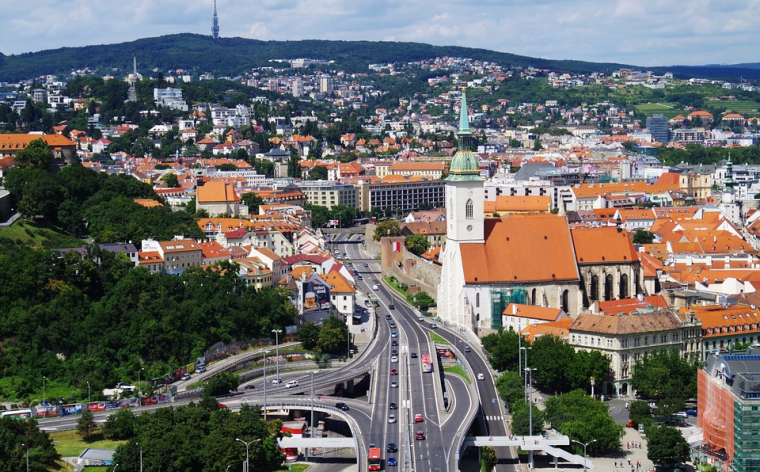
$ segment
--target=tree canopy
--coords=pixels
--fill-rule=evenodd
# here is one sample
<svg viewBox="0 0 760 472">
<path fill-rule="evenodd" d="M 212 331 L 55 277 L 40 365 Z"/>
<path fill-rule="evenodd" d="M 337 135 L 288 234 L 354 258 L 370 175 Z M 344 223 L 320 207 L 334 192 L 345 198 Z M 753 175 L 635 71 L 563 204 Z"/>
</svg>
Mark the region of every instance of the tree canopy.
<svg viewBox="0 0 760 472">
<path fill-rule="evenodd" d="M 0 421 L 0 470 L 7 471 L 17 471 L 26 470 L 26 458 L 28 449 L 29 465 L 29 470 L 50 470 L 58 468 L 56 462 L 62 458 L 56 451 L 48 433 L 39 429 L 37 421 L 33 419 L 25 421 L 19 421 L 9 417 L 2 417 Z"/>
<path fill-rule="evenodd" d="M 21 169 L 31 169 L 48 170 L 52 162 L 53 156 L 46 142 L 41 138 L 33 140 L 24 148 L 16 153 L 14 157 L 14 167 Z"/>
<path fill-rule="evenodd" d="M 666 469 L 671 470 L 687 461 L 689 457 L 690 446 L 679 430 L 665 425 L 657 427 L 651 427 L 647 429 L 648 442 L 647 449 L 647 456 L 653 463 Z"/>
<path fill-rule="evenodd" d="M 417 234 L 406 236 L 405 241 L 406 248 L 415 255 L 420 256 L 428 250 L 430 246 L 429 242 L 426 236 Z"/>
<path fill-rule="evenodd" d="M 594 440 L 596 441 L 588 446 L 589 453 L 593 453 L 618 448 L 623 434 L 623 427 L 615 422 L 609 413 L 608 407 L 605 402 L 596 400 L 581 390 L 575 390 L 564 395 L 549 397 L 546 401 L 546 420 L 561 433 L 569 436 L 571 440 L 575 440 L 585 443 Z"/>
<path fill-rule="evenodd" d="M 380 241 L 384 237 L 388 237 L 397 236 L 400 234 L 400 230 L 398 222 L 393 220 L 389 220 L 378 223 L 374 231 L 373 238 L 376 241 Z"/>
<path fill-rule="evenodd" d="M 658 350 L 643 357 L 635 363 L 631 379 L 632 386 L 637 392 L 640 397 L 654 400 L 669 399 L 676 399 L 687 400 L 696 396 L 697 388 L 697 370 L 700 363 L 682 357 L 677 350 Z"/>
</svg>

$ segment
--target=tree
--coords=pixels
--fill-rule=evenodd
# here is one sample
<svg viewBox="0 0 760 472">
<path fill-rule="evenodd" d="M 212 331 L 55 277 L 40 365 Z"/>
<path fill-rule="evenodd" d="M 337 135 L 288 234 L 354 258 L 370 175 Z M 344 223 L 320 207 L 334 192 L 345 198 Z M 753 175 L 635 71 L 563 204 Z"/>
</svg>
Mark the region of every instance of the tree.
<svg viewBox="0 0 760 472">
<path fill-rule="evenodd" d="M 302 173 L 300 163 L 300 159 L 297 152 L 293 149 L 291 149 L 290 157 L 289 157 L 288 161 L 287 176 L 293 178 L 302 178 Z"/>
<path fill-rule="evenodd" d="M 237 389 L 239 385 L 239 379 L 237 375 L 229 372 L 224 372 L 217 374 L 207 380 L 204 386 L 204 391 L 208 390 L 209 394 L 213 396 L 225 395 Z"/>
<path fill-rule="evenodd" d="M 166 183 L 168 187 L 173 188 L 178 188 L 180 185 L 176 174 L 170 173 L 163 175 L 160 180 Z"/>
<path fill-rule="evenodd" d="M 48 433 L 39 429 L 37 421 L 33 419 L 25 421 L 20 421 L 4 416 L 0 421 L 0 470 L 7 471 L 21 471 L 26 470 L 26 454 L 28 450 L 29 464 L 29 470 L 37 471 L 58 469 L 60 467 L 55 463 L 62 458 L 56 451 L 49 437 Z"/>
<path fill-rule="evenodd" d="M 328 173 L 327 168 L 323 166 L 318 165 L 313 167 L 309 174 L 309 180 L 328 180 Z"/>
<path fill-rule="evenodd" d="M 322 328 L 319 333 L 319 337 L 317 343 L 317 348 L 318 352 L 336 354 L 345 352 L 346 345 L 348 337 L 348 326 L 339 318 L 332 314 L 322 321 Z"/>
<path fill-rule="evenodd" d="M 567 435 L 572 439 L 586 443 L 592 440 L 597 441 L 589 445 L 589 450 L 598 452 L 618 448 L 623 434 L 623 427 L 615 422 L 609 413 L 607 403 L 592 398 L 582 390 L 575 390 L 564 395 L 551 397 L 546 400 L 546 419 L 555 428 L 563 434 Z"/>
<path fill-rule="evenodd" d="M 302 344 L 303 348 L 309 350 L 314 349 L 317 345 L 319 339 L 320 329 L 317 325 L 310 321 L 304 323 L 301 327 L 298 334 L 298 339 Z"/>
<path fill-rule="evenodd" d="M 398 236 L 400 233 L 399 225 L 397 221 L 391 220 L 378 223 L 374 231 L 373 238 L 376 241 L 380 241 L 384 237 L 389 237 Z"/>
<path fill-rule="evenodd" d="M 248 206 L 248 210 L 250 214 L 259 214 L 259 209 L 260 205 L 265 204 L 265 200 L 256 194 L 256 193 L 251 192 L 247 193 L 244 193 L 241 197 L 242 202 Z"/>
<path fill-rule="evenodd" d="M 52 163 L 53 156 L 46 142 L 42 138 L 32 140 L 26 147 L 16 153 L 14 157 L 14 166 L 21 169 L 34 169 L 47 170 Z"/>
<path fill-rule="evenodd" d="M 497 464 L 498 460 L 495 449 L 486 445 L 485 447 L 481 447 L 481 468 L 482 472 L 491 472 Z"/>
<path fill-rule="evenodd" d="M 427 292 L 421 291 L 416 293 L 408 295 L 407 300 L 414 306 L 421 311 L 425 312 L 431 307 L 436 306 L 436 302 Z"/>
<path fill-rule="evenodd" d="M 534 404 L 529 405 L 522 399 L 510 406 L 510 411 L 512 419 L 512 432 L 516 435 L 527 436 L 531 434 L 531 421 L 532 423 L 532 434 L 535 435 L 542 431 L 545 420 L 545 411 L 540 409 Z M 532 418 L 531 412 L 532 409 Z"/>
<path fill-rule="evenodd" d="M 639 397 L 657 400 L 668 398 L 687 400 L 696 396 L 697 385 L 697 373 L 698 363 L 681 357 L 677 350 L 660 350 L 646 355 L 635 363 L 631 380 L 632 387 L 637 390 Z"/>
<path fill-rule="evenodd" d="M 102 428 L 102 433 L 107 439 L 116 440 L 125 440 L 134 437 L 136 432 L 137 417 L 133 414 L 131 410 L 127 408 L 128 409 L 120 409 L 108 416 Z"/>
<path fill-rule="evenodd" d="M 639 230 L 634 233 L 633 244 L 639 245 L 648 244 L 652 244 L 655 239 L 655 234 L 650 232 L 646 230 Z"/>
<path fill-rule="evenodd" d="M 499 329 L 498 333 L 493 333 L 483 337 L 481 341 L 482 345 L 486 351 L 490 353 L 489 361 L 494 369 L 498 371 L 515 371 L 522 368 L 518 364 L 519 340 L 518 335 L 510 326 L 510 330 Z M 522 345 L 527 347 L 530 344 L 524 340 Z"/>
<path fill-rule="evenodd" d="M 647 457 L 655 464 L 665 468 L 671 470 L 689 460 L 689 445 L 679 430 L 666 426 L 652 427 L 647 430 L 648 440 L 648 446 Z"/>
<path fill-rule="evenodd" d="M 535 151 L 539 151 L 543 149 L 543 147 L 539 138 L 537 136 L 534 142 L 533 149 Z"/>
<path fill-rule="evenodd" d="M 415 255 L 420 256 L 428 250 L 430 245 L 428 239 L 424 235 L 418 234 L 408 235 L 405 239 L 405 244 L 407 249 Z"/>
<path fill-rule="evenodd" d="M 629 418 L 636 423 L 645 423 L 646 419 L 651 419 L 650 408 L 647 402 L 642 400 L 636 400 L 630 404 L 629 411 Z"/>
<path fill-rule="evenodd" d="M 85 409 L 84 411 L 78 419 L 76 428 L 78 433 L 83 437 L 85 441 L 89 440 L 93 433 L 97 427 L 97 425 L 94 418 L 94 414 L 89 409 Z"/>
<path fill-rule="evenodd" d="M 495 382 L 495 386 L 500 396 L 508 406 L 518 403 L 520 401 L 524 401 L 524 381 L 522 376 L 517 371 L 507 371 L 498 376 Z"/>
</svg>

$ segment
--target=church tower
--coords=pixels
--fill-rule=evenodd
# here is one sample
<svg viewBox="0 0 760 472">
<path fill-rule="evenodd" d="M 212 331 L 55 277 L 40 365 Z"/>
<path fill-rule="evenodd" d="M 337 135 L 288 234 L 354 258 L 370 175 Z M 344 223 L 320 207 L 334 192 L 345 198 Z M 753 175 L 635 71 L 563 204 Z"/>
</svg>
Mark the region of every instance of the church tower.
<svg viewBox="0 0 760 472">
<path fill-rule="evenodd" d="M 471 327 L 473 324 L 470 315 L 464 289 L 465 283 L 460 244 L 484 244 L 484 181 L 480 176 L 478 161 L 471 149 L 471 133 L 469 127 L 466 93 L 462 92 L 458 138 L 458 149 L 452 159 L 445 186 L 447 223 L 446 245 L 441 258 L 443 263 L 440 283 L 438 289 L 438 311 L 440 318 L 452 325 Z"/>
<path fill-rule="evenodd" d="M 212 36 L 214 40 L 218 39 L 219 35 L 219 26 L 216 5 L 216 0 L 214 0 L 214 6 L 212 22 Z"/>
</svg>

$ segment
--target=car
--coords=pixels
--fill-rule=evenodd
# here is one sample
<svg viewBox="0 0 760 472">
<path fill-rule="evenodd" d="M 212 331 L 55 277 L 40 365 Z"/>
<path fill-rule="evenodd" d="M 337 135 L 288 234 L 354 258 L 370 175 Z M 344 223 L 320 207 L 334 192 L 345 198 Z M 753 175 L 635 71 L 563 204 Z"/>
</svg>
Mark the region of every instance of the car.
<svg viewBox="0 0 760 472">
<path fill-rule="evenodd" d="M 343 254 L 344 258 L 348 258 L 348 254 L 344 252 Z"/>
<path fill-rule="evenodd" d="M 197 373 L 201 373 L 206 372 L 206 367 L 203 365 L 200 366 L 196 368 L 196 370 Z"/>
<path fill-rule="evenodd" d="M 469 345 L 465 345 L 464 350 L 464 352 L 471 352 L 471 349 Z"/>
<path fill-rule="evenodd" d="M 391 453 L 399 451 L 398 450 L 398 448 L 396 444 L 394 443 L 388 443 L 387 448 L 386 447 L 387 452 L 391 452 Z"/>
<path fill-rule="evenodd" d="M 391 362 L 393 363 L 397 363 L 398 361 L 398 357 L 396 356 L 392 356 L 391 358 Z"/>
<path fill-rule="evenodd" d="M 343 411 L 349 411 L 350 408 L 349 407 L 346 403 L 342 402 L 338 402 L 337 404 L 336 402 L 336 408 L 338 408 L 342 410 Z"/>
<path fill-rule="evenodd" d="M 354 269 L 352 271 L 353 276 L 354 275 L 359 275 L 359 274 L 358 270 Z"/>
<path fill-rule="evenodd" d="M 395 331 L 391 331 L 391 336 L 392 338 L 396 338 L 398 335 L 399 334 Z"/>
<path fill-rule="evenodd" d="M 394 339 L 393 341 L 392 339 L 392 346 L 398 346 L 398 341 Z"/>
<path fill-rule="evenodd" d="M 339 252 L 339 248 L 338 246 L 334 246 L 334 250 L 335 252 Z"/>
<path fill-rule="evenodd" d="M 225 404 L 220 404 L 222 403 L 218 404 L 219 409 L 228 409 L 228 406 Z"/>
<path fill-rule="evenodd" d="M 281 378 L 276 378 L 272 380 L 272 384 L 281 384 L 283 382 Z"/>
<path fill-rule="evenodd" d="M 681 411 L 676 413 L 673 415 L 675 417 L 684 419 L 688 417 L 687 413 L 685 411 Z"/>
<path fill-rule="evenodd" d="M 397 466 L 397 462 L 395 457 L 389 457 L 388 460 L 388 466 Z"/>
<path fill-rule="evenodd" d="M 477 379 L 480 380 L 485 380 L 485 377 L 483 373 L 478 373 L 477 375 Z"/>
<path fill-rule="evenodd" d="M 392 414 L 388 416 L 388 423 L 396 423 L 396 416 L 393 414 Z"/>
<path fill-rule="evenodd" d="M 418 356 L 416 352 L 412 352 L 410 355 L 411 358 L 417 358 Z"/>
<path fill-rule="evenodd" d="M 392 355 L 395 356 L 397 356 L 398 355 L 398 351 L 395 349 L 392 350 Z"/>
<path fill-rule="evenodd" d="M 369 443 L 369 447 L 370 449 L 375 448 L 377 447 L 375 443 Z"/>
<path fill-rule="evenodd" d="M 398 373 L 397 368 L 396 370 L 395 368 L 390 370 L 390 375 L 397 375 Z"/>
<path fill-rule="evenodd" d="M 372 285 L 372 290 L 379 290 L 379 286 L 377 284 L 373 284 L 375 285 Z"/>
<path fill-rule="evenodd" d="M 366 269 L 368 267 L 368 263 L 364 263 L 363 265 Z"/>
<path fill-rule="evenodd" d="M 395 306 L 393 304 L 389 304 L 389 309 L 394 310 L 395 310 Z"/>
<path fill-rule="evenodd" d="M 424 321 L 424 316 L 418 316 L 417 320 L 421 322 Z"/>
<path fill-rule="evenodd" d="M 426 439 L 425 432 L 423 431 L 416 431 L 415 435 L 415 439 L 418 440 L 424 440 Z"/>
<path fill-rule="evenodd" d="M 123 388 L 132 387 L 131 384 L 130 384 L 126 382 L 118 382 L 115 387 L 116 389 Z"/>
<path fill-rule="evenodd" d="M 255 389 L 255 386 L 252 384 L 247 384 L 249 385 L 245 385 L 244 389 L 247 390 Z"/>
<path fill-rule="evenodd" d="M 423 418 L 421 414 L 415 414 L 414 421 L 417 422 L 423 422 Z"/>
<path fill-rule="evenodd" d="M 286 388 L 290 388 L 297 387 L 299 384 L 297 380 L 293 380 L 286 383 Z"/>
<path fill-rule="evenodd" d="M 437 324 L 433 323 L 431 323 L 430 326 L 431 329 L 435 329 L 437 328 Z"/>
<path fill-rule="evenodd" d="M 391 322 L 390 324 L 390 328 L 396 328 L 396 326 L 395 322 Z"/>
<path fill-rule="evenodd" d="M 626 423 L 626 427 L 628 427 L 636 429 L 638 425 L 638 423 L 632 420 L 630 420 Z"/>
<path fill-rule="evenodd" d="M 396 408 L 397 410 L 397 404 L 394 402 L 390 402 L 389 405 L 389 409 L 395 410 Z"/>
<path fill-rule="evenodd" d="M 686 414 L 690 416 L 697 416 L 697 409 L 688 409 L 687 411 L 686 409 Z"/>
<path fill-rule="evenodd" d="M 181 378 L 181 380 L 186 381 L 186 380 L 190 380 L 191 379 L 191 375 L 189 374 L 184 374 Z"/>
<path fill-rule="evenodd" d="M 357 276 L 358 280 L 363 280 L 363 276 L 359 275 Z"/>
<path fill-rule="evenodd" d="M 392 381 L 390 385 L 391 388 L 397 388 L 398 386 L 398 382 L 394 381 Z"/>
<path fill-rule="evenodd" d="M 386 320 L 392 320 L 392 316 L 389 314 L 386 315 Z"/>
</svg>

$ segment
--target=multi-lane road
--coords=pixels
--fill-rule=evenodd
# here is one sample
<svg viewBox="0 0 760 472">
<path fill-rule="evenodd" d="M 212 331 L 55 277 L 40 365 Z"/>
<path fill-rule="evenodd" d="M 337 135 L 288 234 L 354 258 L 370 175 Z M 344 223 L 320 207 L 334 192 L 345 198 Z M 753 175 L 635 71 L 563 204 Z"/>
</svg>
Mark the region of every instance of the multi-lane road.
<svg viewBox="0 0 760 472">
<path fill-rule="evenodd" d="M 345 264 L 351 263 L 363 280 L 357 280 L 358 289 L 379 299 L 374 314 L 377 326 L 375 339 L 359 354 L 359 358 L 338 370 L 322 370 L 311 372 L 280 372 L 281 384 L 273 385 L 273 370 L 268 371 L 266 390 L 269 404 L 275 404 L 286 396 L 302 394 L 309 398 L 312 388 L 318 394 L 330 393 L 337 382 L 372 374 L 367 402 L 345 400 L 351 409 L 345 412 L 355 424 L 355 434 L 365 457 L 370 444 L 382 448 L 385 461 L 394 456 L 398 465 L 419 471 L 454 472 L 458 469 L 458 446 L 475 412 L 480 434 L 498 436 L 507 435 L 503 412 L 486 359 L 477 345 L 465 350 L 467 343 L 461 333 L 441 327 L 435 327 L 427 318 L 420 320 L 419 315 L 396 293 L 383 284 L 379 261 L 368 257 L 358 242 L 360 235 L 340 233 L 328 242 L 330 250 L 337 246 Z M 422 373 L 422 354 L 429 354 L 434 361 L 437 357 L 430 330 L 445 339 L 462 362 L 469 367 L 469 375 L 476 394 L 468 383 L 458 375 L 442 375 L 436 362 L 433 373 Z M 244 402 L 263 402 L 264 378 L 248 382 L 255 387 L 243 396 L 223 401 L 233 408 Z M 41 421 L 42 428 L 67 429 L 75 419 L 61 418 Z M 500 472 L 512 469 L 511 451 L 506 447 L 497 450 L 500 460 Z M 452 406 L 446 411 L 443 407 L 444 387 Z M 110 412 L 96 413 L 96 420 L 103 422 Z M 297 379 L 298 387 L 287 388 L 286 383 Z M 165 405 L 156 405 L 140 409 L 147 412 Z M 388 444 L 394 444 L 398 451 L 388 452 Z M 424 439 L 417 439 L 418 432 L 424 433 Z M 330 399 L 328 404 L 335 407 L 335 399 Z M 478 374 L 483 374 L 485 380 L 478 380 Z"/>
</svg>

